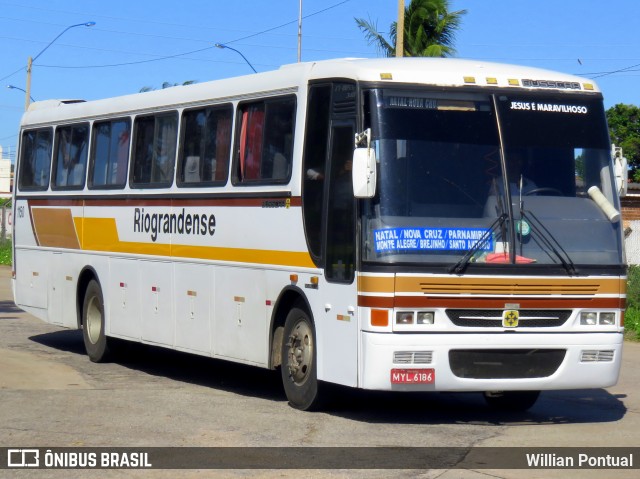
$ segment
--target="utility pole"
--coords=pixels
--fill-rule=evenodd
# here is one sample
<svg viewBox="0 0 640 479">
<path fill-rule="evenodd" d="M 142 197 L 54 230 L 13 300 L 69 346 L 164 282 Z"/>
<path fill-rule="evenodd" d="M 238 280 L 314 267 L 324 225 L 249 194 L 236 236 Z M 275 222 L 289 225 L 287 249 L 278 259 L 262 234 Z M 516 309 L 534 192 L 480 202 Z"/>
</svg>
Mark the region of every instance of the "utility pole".
<svg viewBox="0 0 640 479">
<path fill-rule="evenodd" d="M 28 58 L 26 74 L 26 78 L 25 101 L 25 111 L 27 111 L 29 106 L 31 97 L 30 93 L 31 89 L 31 76 L 33 59 L 30 55 Z"/>
<path fill-rule="evenodd" d="M 96 23 L 92 21 L 88 22 L 71 25 L 67 27 L 63 30 L 41 50 L 38 54 L 33 57 L 28 57 L 27 67 L 26 71 L 27 75 L 26 83 L 25 96 L 25 112 L 28 108 L 30 103 L 31 95 L 31 79 L 33 62 L 39 58 L 57 39 L 61 37 L 64 33 L 73 28 L 82 26 L 89 27 L 94 26 Z"/>
<path fill-rule="evenodd" d="M 396 57 L 404 57 L 404 26 L 405 8 L 405 4 L 404 0 L 398 0 L 398 18 L 397 22 L 396 53 Z"/>
</svg>

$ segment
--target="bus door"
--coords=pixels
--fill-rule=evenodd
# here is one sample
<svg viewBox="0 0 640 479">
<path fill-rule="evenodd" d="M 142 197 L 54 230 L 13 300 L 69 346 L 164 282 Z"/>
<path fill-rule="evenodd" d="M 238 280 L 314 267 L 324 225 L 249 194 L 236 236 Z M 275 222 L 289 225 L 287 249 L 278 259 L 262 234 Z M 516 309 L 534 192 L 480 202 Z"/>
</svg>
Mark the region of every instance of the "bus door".
<svg viewBox="0 0 640 479">
<path fill-rule="evenodd" d="M 357 288 L 355 278 L 355 203 L 353 192 L 351 171 L 356 127 L 356 87 L 353 83 L 335 82 L 311 87 L 309 98 L 308 120 L 305 150 L 305 170 L 306 174 L 304 198 L 306 232 L 310 249 L 317 265 L 324 268 L 325 275 L 317 295 L 309 294 L 308 298 L 313 308 L 318 345 L 318 378 L 350 386 L 357 386 L 358 329 L 357 306 Z M 316 183 L 321 178 L 325 180 L 321 189 Z"/>
</svg>

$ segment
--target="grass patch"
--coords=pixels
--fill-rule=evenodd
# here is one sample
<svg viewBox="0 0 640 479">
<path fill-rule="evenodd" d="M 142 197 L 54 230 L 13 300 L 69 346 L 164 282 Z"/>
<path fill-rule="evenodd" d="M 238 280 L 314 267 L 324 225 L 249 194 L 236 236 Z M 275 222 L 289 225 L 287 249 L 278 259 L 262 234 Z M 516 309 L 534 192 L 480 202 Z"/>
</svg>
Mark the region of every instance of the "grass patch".
<svg viewBox="0 0 640 479">
<path fill-rule="evenodd" d="M 12 244 L 10 240 L 0 240 L 0 265 L 12 265 Z"/>
<path fill-rule="evenodd" d="M 640 340 L 640 266 L 634 265 L 636 266 L 630 266 L 628 271 L 627 294 L 627 308 L 625 314 L 625 336 L 627 339 Z"/>
</svg>

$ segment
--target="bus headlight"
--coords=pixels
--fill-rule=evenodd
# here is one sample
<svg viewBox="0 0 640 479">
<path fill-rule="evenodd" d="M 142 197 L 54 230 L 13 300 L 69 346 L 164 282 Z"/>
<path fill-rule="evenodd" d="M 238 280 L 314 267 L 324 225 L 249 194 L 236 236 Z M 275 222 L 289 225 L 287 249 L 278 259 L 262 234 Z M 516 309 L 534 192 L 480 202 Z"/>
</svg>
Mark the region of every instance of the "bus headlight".
<svg viewBox="0 0 640 479">
<path fill-rule="evenodd" d="M 410 325 L 414 324 L 414 313 L 412 312 L 397 312 L 396 315 L 396 324 L 399 325 Z"/>
<path fill-rule="evenodd" d="M 394 330 L 407 332 L 414 331 L 422 331 L 431 330 L 435 322 L 435 311 L 398 311 L 395 313 Z"/>
<path fill-rule="evenodd" d="M 602 325 L 615 325 L 615 313 L 611 312 L 601 312 L 599 316 L 599 324 Z"/>
<path fill-rule="evenodd" d="M 594 326 L 598 325 L 603 326 L 616 326 L 616 312 L 604 312 L 588 311 L 584 311 L 580 313 L 580 325 L 589 326 Z"/>
<path fill-rule="evenodd" d="M 597 313 L 595 312 L 582 312 L 580 315 L 580 324 L 582 325 L 586 325 L 590 326 L 598 324 L 597 323 Z"/>
<path fill-rule="evenodd" d="M 417 324 L 420 325 L 429 325 L 434 324 L 434 312 L 418 312 L 417 315 Z"/>
</svg>

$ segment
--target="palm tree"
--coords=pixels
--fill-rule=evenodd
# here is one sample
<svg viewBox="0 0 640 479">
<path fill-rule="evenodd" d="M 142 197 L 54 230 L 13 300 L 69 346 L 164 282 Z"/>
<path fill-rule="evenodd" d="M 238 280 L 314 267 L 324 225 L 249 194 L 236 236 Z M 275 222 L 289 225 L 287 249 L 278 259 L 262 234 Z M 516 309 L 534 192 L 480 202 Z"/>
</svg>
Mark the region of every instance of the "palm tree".
<svg viewBox="0 0 640 479">
<path fill-rule="evenodd" d="M 162 89 L 164 89 L 176 86 L 183 86 L 190 85 L 196 83 L 196 81 L 194 80 L 189 80 L 182 83 L 177 83 L 163 82 L 162 87 Z M 143 86 L 139 91 L 139 93 L 154 91 L 156 89 L 153 87 L 147 86 Z"/>
<path fill-rule="evenodd" d="M 449 0 L 413 0 L 405 9 L 404 28 L 404 56 L 441 57 L 453 56 L 455 52 L 453 45 L 456 31 L 460 28 L 462 17 L 468 11 L 462 10 L 454 12 L 449 12 Z M 369 44 L 376 44 L 378 50 L 388 57 L 394 56 L 397 37 L 397 22 L 391 23 L 388 41 L 378 30 L 374 21 L 355 18 L 357 25 L 364 32 Z"/>
</svg>

